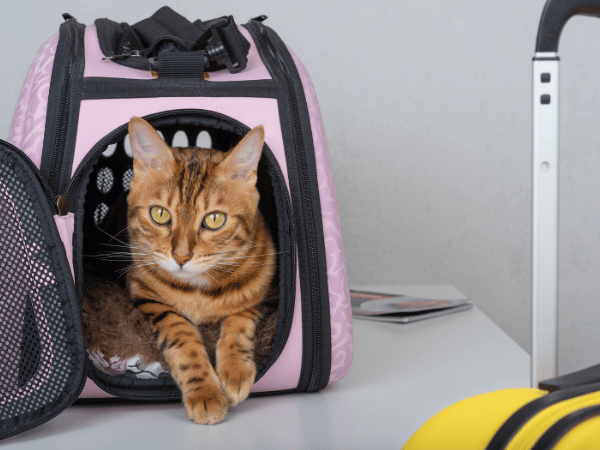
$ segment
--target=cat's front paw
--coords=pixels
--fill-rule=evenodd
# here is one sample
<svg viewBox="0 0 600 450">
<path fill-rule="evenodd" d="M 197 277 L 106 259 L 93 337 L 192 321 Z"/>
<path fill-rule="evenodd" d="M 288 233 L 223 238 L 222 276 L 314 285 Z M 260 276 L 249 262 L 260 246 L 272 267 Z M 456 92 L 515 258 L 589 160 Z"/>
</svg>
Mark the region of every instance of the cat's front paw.
<svg viewBox="0 0 600 450">
<path fill-rule="evenodd" d="M 228 407 L 228 400 L 219 386 L 205 386 L 184 395 L 184 404 L 187 416 L 191 420 L 200 424 L 216 424 L 221 422 L 225 417 Z"/>
<path fill-rule="evenodd" d="M 234 406 L 247 398 L 256 376 L 256 369 L 254 363 L 247 363 L 239 362 L 230 364 L 223 364 L 218 373 L 224 393 L 230 405 Z"/>
</svg>

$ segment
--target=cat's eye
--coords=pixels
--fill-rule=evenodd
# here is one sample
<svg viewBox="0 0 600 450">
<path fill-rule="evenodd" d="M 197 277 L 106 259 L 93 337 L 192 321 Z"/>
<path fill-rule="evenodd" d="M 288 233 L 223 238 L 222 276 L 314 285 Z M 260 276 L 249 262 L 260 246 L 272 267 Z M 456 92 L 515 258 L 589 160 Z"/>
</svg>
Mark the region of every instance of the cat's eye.
<svg viewBox="0 0 600 450">
<path fill-rule="evenodd" d="M 150 208 L 150 214 L 153 221 L 160 225 L 164 225 L 169 223 L 171 219 L 171 215 L 169 211 L 159 206 L 154 206 Z"/>
<path fill-rule="evenodd" d="M 224 224 L 226 219 L 226 214 L 219 212 L 214 212 L 205 216 L 203 222 L 203 226 L 211 230 L 217 230 L 221 228 Z"/>
</svg>

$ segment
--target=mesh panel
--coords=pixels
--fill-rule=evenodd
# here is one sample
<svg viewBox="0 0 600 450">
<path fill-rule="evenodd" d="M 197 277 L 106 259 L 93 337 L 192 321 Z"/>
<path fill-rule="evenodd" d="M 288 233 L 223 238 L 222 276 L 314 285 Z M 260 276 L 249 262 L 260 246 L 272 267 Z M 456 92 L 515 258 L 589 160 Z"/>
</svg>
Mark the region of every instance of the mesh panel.
<svg viewBox="0 0 600 450">
<path fill-rule="evenodd" d="M 18 384 L 19 388 L 23 388 L 31 379 L 35 374 L 39 367 L 41 352 L 41 345 L 40 336 L 36 325 L 35 314 L 30 298 L 28 296 L 24 316 L 24 323 L 22 335 L 21 352 L 21 356 L 19 364 L 19 373 Z"/>
<path fill-rule="evenodd" d="M 22 175 L 18 176 L 16 168 L 5 164 L 3 157 L 0 166 L 0 240 L 0 421 L 40 409 L 57 398 L 63 390 L 70 372 L 71 357 L 66 345 L 63 313 L 55 276 L 50 269 L 51 263 L 45 238 L 38 217 L 39 212 L 34 203 L 46 199 L 32 199 L 25 188 L 24 182 L 32 182 Z"/>
</svg>

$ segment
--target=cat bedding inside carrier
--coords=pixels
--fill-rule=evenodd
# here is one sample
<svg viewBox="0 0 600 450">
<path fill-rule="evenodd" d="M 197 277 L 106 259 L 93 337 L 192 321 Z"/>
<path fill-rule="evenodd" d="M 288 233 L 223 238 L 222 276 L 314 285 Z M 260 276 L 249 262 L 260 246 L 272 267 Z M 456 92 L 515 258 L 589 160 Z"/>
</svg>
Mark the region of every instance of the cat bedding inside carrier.
<svg viewBox="0 0 600 450">
<path fill-rule="evenodd" d="M 265 146 L 257 166 L 256 187 L 259 196 L 258 211 L 264 219 L 265 231 L 272 239 L 272 245 L 255 251 L 261 244 L 257 238 L 253 241 L 246 238 L 256 232 L 248 229 L 252 214 L 231 217 L 224 213 L 228 203 L 239 203 L 245 194 L 216 199 L 209 196 L 223 194 L 218 189 L 211 194 L 212 173 L 209 168 L 225 165 L 203 162 L 205 157 L 191 155 L 211 151 L 198 148 L 218 150 L 212 158 L 219 161 L 239 148 L 247 130 L 214 115 L 164 115 L 149 121 L 175 155 L 184 154 L 175 159 L 187 165 L 171 175 L 170 191 L 162 194 L 170 206 L 159 205 L 149 208 L 142 220 L 136 220 L 132 197 L 144 196 L 152 188 L 138 186 L 136 192 L 131 192 L 135 169 L 138 184 L 145 176 L 136 156 L 134 168 L 135 136 L 128 135 L 127 128 L 116 134 L 111 144 L 97 150 L 97 161 L 89 167 L 83 222 L 83 318 L 85 342 L 91 364 L 90 377 L 103 386 L 174 386 L 170 368 L 164 356 L 165 347 L 180 345 L 179 341 L 166 341 L 151 323 L 164 319 L 165 313 L 158 316 L 148 315 L 140 305 L 142 295 L 132 298 L 132 285 L 143 291 L 145 283 L 172 283 L 180 290 L 224 290 L 228 287 L 219 285 L 219 280 L 235 278 L 237 273 L 262 270 L 269 260 L 274 268 L 264 300 L 256 306 L 256 326 L 251 355 L 257 367 L 257 378 L 263 374 L 277 355 L 273 348 L 274 341 L 284 339 L 286 320 L 278 320 L 282 313 L 280 292 L 286 289 L 278 262 L 281 247 L 289 237 L 283 226 L 287 212 L 284 202 L 276 194 L 279 184 L 283 182 L 276 166 L 270 162 L 270 150 Z M 216 346 L 221 335 L 222 321 L 206 315 L 206 320 L 197 320 L 197 328 L 212 366 L 216 368 Z M 209 268 L 201 270 L 206 285 L 194 285 L 197 275 L 189 275 L 191 281 L 169 277 L 164 267 L 177 261 L 177 270 L 183 271 L 194 262 L 198 266 L 207 258 L 200 253 L 219 254 Z M 195 202 L 221 202 L 217 211 L 202 210 L 203 217 L 185 216 L 183 205 L 192 198 L 200 199 Z M 193 229 L 197 236 L 187 236 L 186 242 L 176 236 L 185 227 L 188 234 Z M 218 237 L 216 232 L 225 227 L 228 220 L 231 231 Z M 157 261 L 162 253 L 169 253 L 170 260 L 164 264 Z M 147 278 L 132 281 L 138 271 L 145 271 Z M 203 163 L 206 167 L 205 171 L 198 169 Z M 184 150 L 176 148 L 199 147 Z M 190 226 L 182 227 L 184 221 Z"/>
</svg>

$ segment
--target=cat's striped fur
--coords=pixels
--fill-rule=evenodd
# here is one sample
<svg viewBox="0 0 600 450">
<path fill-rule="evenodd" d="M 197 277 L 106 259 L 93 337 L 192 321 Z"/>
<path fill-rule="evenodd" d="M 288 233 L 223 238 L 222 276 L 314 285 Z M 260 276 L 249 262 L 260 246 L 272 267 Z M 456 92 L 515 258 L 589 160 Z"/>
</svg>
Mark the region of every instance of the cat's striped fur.
<svg viewBox="0 0 600 450">
<path fill-rule="evenodd" d="M 258 208 L 259 194 L 255 186 L 258 160 L 263 146 L 264 132 L 261 126 L 251 130 L 235 148 L 227 153 L 208 149 L 186 148 L 169 148 L 152 127 L 143 119 L 133 118 L 128 125 L 134 161 L 134 175 L 128 197 L 128 228 L 133 264 L 127 275 L 129 293 L 136 305 L 148 319 L 156 335 L 157 342 L 183 395 L 183 401 L 188 417 L 197 423 L 214 424 L 223 420 L 229 405 L 235 405 L 246 398 L 255 379 L 256 369 L 253 357 L 255 333 L 260 314 L 258 306 L 266 299 L 275 271 L 276 260 L 274 244 Z M 216 350 L 216 368 L 212 367 L 196 325 L 208 322 L 221 322 L 221 334 Z M 224 214 L 226 219 L 219 229 L 213 230 L 206 225 L 205 218 L 214 213 Z M 171 220 L 162 224 L 156 222 L 151 211 L 155 206 L 161 215 L 167 210 Z"/>
</svg>

